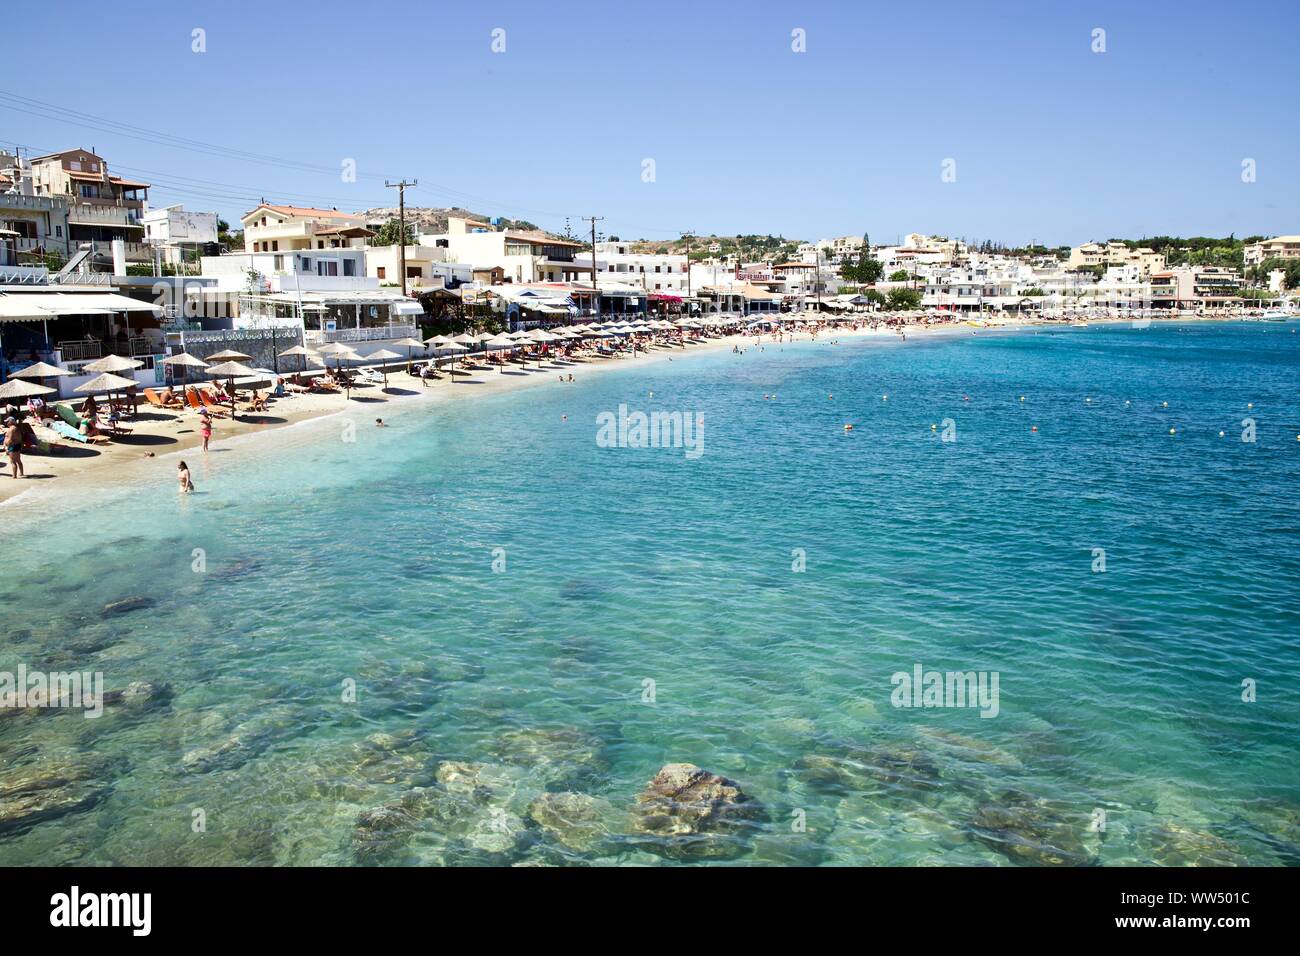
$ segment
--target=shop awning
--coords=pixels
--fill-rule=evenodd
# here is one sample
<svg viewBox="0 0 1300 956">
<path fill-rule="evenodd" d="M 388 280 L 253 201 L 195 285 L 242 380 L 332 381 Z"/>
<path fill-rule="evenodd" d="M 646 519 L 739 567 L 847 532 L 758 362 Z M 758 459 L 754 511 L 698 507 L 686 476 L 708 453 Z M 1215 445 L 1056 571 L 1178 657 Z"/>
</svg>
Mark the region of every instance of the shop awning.
<svg viewBox="0 0 1300 956">
<path fill-rule="evenodd" d="M 65 315 L 108 315 L 124 311 L 145 311 L 156 313 L 161 311 L 160 307 L 125 296 L 111 293 L 74 294 L 70 293 L 0 293 L 0 321 L 37 321 Z"/>
</svg>

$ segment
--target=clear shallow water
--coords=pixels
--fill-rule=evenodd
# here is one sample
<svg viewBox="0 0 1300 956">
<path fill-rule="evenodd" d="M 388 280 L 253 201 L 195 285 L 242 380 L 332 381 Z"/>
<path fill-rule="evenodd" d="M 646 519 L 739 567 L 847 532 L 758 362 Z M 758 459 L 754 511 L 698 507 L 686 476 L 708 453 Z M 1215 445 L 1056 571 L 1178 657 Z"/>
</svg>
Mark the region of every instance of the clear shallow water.
<svg viewBox="0 0 1300 956">
<path fill-rule="evenodd" d="M 1300 527 L 1294 502 L 1300 466 L 1300 340 L 1286 324 L 1087 328 L 899 343 L 825 342 L 678 358 L 465 404 L 397 410 L 381 431 L 359 407 L 355 443 L 344 443 L 339 419 L 189 457 L 200 493 L 178 501 L 169 459 L 128 493 L 91 494 L 70 510 L 3 515 L 15 553 L 4 576 L 0 668 L 101 670 L 110 689 L 145 680 L 171 689 L 156 707 L 0 719 L 0 788 L 25 773 L 80 767 L 88 779 L 41 791 L 49 817 L 0 833 L 0 864 L 672 863 L 700 858 L 690 849 L 640 836 L 625 812 L 662 764 L 687 761 L 730 778 L 764 807 L 765 817 L 709 846 L 707 860 L 732 863 L 997 865 L 1024 862 L 1297 864 L 1300 860 L 1300 652 Z M 595 417 L 620 405 L 704 414 L 706 450 L 597 448 Z M 999 672 L 999 712 L 891 707 L 892 673 L 924 668 Z M 589 827 L 542 826 L 535 802 L 544 791 L 589 794 Z M 153 607 L 105 617 L 103 605 L 138 595 Z M 1258 442 L 1240 441 L 1245 416 L 1257 419 Z M 1244 678 L 1258 681 L 1258 701 L 1240 701 Z M 1105 548 L 1107 572 L 1093 573 L 1093 548 Z M 806 551 L 806 572 L 792 573 L 792 549 Z M 944 418 L 954 419 L 957 441 L 939 440 Z M 356 681 L 357 702 L 341 701 L 343 681 Z M 456 775 L 445 761 L 483 764 Z"/>
</svg>

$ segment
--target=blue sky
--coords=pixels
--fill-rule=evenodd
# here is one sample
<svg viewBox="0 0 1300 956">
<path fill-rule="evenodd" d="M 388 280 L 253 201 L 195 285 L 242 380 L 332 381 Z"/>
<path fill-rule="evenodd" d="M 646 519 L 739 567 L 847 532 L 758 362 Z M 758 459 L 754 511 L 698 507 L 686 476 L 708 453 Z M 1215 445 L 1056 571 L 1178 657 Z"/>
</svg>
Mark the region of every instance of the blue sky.
<svg viewBox="0 0 1300 956">
<path fill-rule="evenodd" d="M 681 232 L 770 233 L 808 239 L 867 232 L 879 243 L 911 231 L 1056 245 L 1121 235 L 1300 233 L 1300 122 L 1294 62 L 1300 3 L 1084 2 L 923 3 L 607 2 L 236 3 L 188 9 L 177 3 L 28 4 L 19 19 L 25 41 L 9 45 L 1 90 L 138 128 L 135 135 L 69 124 L 44 108 L 0 98 L 0 142 L 49 149 L 95 147 L 118 173 L 157 183 L 150 200 L 218 211 L 232 221 L 258 199 L 357 208 L 396 202 L 382 177 L 418 178 L 410 205 L 457 205 L 562 229 L 565 216 L 605 215 L 605 234 L 663 239 Z M 151 132 L 289 160 L 289 168 L 157 141 Z M 347 158 L 357 163 L 356 183 L 335 172 Z M 1242 183 L 1242 160 L 1255 160 L 1256 182 Z M 206 30 L 206 53 L 191 51 L 195 28 Z M 492 53 L 492 30 L 505 30 L 505 53 Z M 794 29 L 806 31 L 806 53 L 792 52 Z M 956 182 L 941 181 L 943 160 L 955 160 Z M 1105 53 L 1092 52 L 1095 28 L 1105 29 Z M 645 159 L 654 159 L 654 182 L 642 181 Z"/>
</svg>

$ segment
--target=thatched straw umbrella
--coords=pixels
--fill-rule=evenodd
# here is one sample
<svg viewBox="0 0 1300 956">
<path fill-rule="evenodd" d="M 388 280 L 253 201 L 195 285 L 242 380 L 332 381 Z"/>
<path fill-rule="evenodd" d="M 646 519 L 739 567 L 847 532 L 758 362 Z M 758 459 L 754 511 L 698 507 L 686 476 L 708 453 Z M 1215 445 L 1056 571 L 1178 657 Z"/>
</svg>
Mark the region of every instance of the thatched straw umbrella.
<svg viewBox="0 0 1300 956">
<path fill-rule="evenodd" d="M 134 359 L 112 354 L 87 363 L 82 367 L 83 371 L 99 373 L 115 373 L 140 368 L 143 363 Z"/>
<path fill-rule="evenodd" d="M 54 393 L 56 389 L 33 382 L 29 382 L 18 378 L 13 378 L 0 386 L 0 400 L 9 399 L 26 398 Z"/>
<path fill-rule="evenodd" d="M 387 390 L 387 378 L 386 363 L 394 359 L 401 359 L 400 354 L 388 349 L 381 349 L 365 357 L 368 360 L 377 360 L 381 362 L 381 371 L 383 375 L 383 389 Z"/>
<path fill-rule="evenodd" d="M 233 362 L 246 362 L 251 360 L 251 356 L 232 349 L 228 349 L 210 355 L 207 360 L 212 363 Z"/>
<path fill-rule="evenodd" d="M 163 359 L 164 365 L 182 368 L 182 388 L 188 384 L 189 368 L 208 368 L 208 363 L 186 352 L 182 352 Z"/>
<path fill-rule="evenodd" d="M 300 373 L 306 371 L 307 361 L 313 354 L 311 351 L 303 346 L 297 345 L 278 353 L 278 357 L 284 357 L 297 356 L 301 357 L 301 366 Z"/>
<path fill-rule="evenodd" d="M 92 395 L 96 393 L 104 393 L 109 395 L 110 405 L 112 400 L 112 393 L 121 392 L 125 395 L 128 389 L 136 387 L 137 381 L 113 374 L 105 372 L 83 384 L 76 387 L 75 391 Z"/>
<path fill-rule="evenodd" d="M 215 377 L 228 378 L 232 420 L 236 416 L 235 384 L 234 380 L 236 376 L 257 376 L 257 371 L 237 361 L 228 361 L 208 367 L 209 374 Z"/>
</svg>

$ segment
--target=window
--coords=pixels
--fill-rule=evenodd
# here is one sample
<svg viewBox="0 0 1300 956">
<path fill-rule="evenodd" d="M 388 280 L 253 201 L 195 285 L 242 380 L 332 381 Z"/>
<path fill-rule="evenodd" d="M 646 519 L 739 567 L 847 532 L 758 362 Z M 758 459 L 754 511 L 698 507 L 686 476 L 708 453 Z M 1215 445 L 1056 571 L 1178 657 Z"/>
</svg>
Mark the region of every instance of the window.
<svg viewBox="0 0 1300 956">
<path fill-rule="evenodd" d="M 278 240 L 276 240 L 271 242 L 271 251 L 278 251 Z"/>
<path fill-rule="evenodd" d="M 82 170 L 82 164 L 78 161 L 71 161 L 69 164 L 69 169 L 72 171 L 78 171 L 78 172 Z"/>
<path fill-rule="evenodd" d="M 344 261 L 344 276 L 356 276 L 356 264 L 355 260 L 349 259 Z"/>
<path fill-rule="evenodd" d="M 276 272 L 279 272 L 283 270 L 283 261 L 284 257 L 281 255 L 275 255 L 273 261 L 273 267 Z"/>
<path fill-rule="evenodd" d="M 60 225 L 56 225 L 56 237 L 62 238 L 63 234 L 63 227 Z"/>
</svg>

